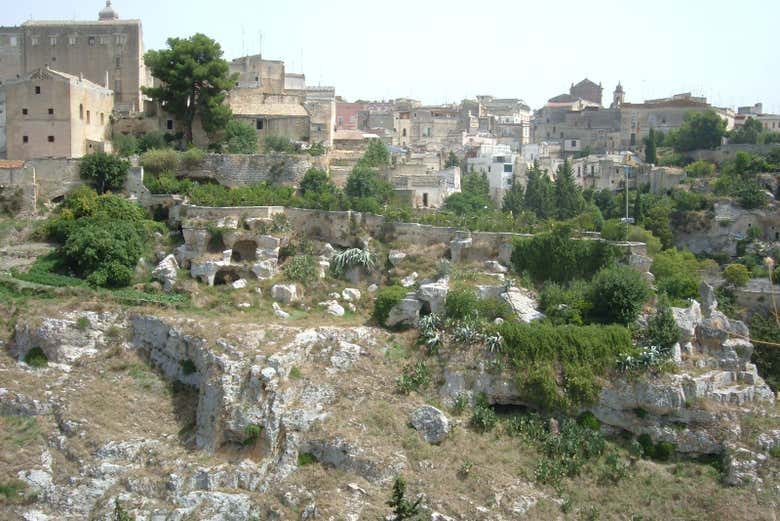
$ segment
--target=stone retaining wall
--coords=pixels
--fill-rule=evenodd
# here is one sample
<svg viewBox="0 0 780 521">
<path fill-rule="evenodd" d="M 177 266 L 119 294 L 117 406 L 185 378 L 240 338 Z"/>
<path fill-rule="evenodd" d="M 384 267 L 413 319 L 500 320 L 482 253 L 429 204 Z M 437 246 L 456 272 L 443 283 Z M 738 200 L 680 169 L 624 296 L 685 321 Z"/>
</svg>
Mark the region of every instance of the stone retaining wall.
<svg viewBox="0 0 780 521">
<path fill-rule="evenodd" d="M 272 152 L 267 154 L 246 155 L 242 154 L 208 154 L 196 166 L 182 166 L 177 170 L 177 175 L 187 177 L 191 179 L 211 179 L 227 187 L 236 187 L 245 186 L 264 181 L 296 186 L 310 168 L 315 167 L 327 171 L 327 156 L 312 156 L 307 154 L 293 155 Z"/>
</svg>

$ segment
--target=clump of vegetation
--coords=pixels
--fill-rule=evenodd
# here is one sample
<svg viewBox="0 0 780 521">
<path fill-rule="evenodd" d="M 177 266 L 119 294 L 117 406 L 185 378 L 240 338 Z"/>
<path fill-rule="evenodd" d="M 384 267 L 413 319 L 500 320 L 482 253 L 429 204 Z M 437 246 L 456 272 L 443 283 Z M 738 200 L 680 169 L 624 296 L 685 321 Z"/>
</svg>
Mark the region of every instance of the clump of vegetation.
<svg viewBox="0 0 780 521">
<path fill-rule="evenodd" d="M 690 251 L 681 251 L 673 248 L 658 253 L 653 260 L 650 270 L 656 278 L 656 284 L 659 294 L 666 294 L 673 304 L 683 306 L 687 305 L 687 299 L 697 298 L 699 294 L 699 287 L 701 283 L 699 272 L 701 264 Z"/>
<path fill-rule="evenodd" d="M 24 362 L 28 365 L 34 368 L 42 368 L 48 366 L 48 358 L 41 348 L 35 347 L 28 351 L 24 358 Z"/>
<path fill-rule="evenodd" d="M 305 466 L 317 463 L 317 458 L 312 454 L 308 452 L 299 452 L 297 460 L 298 462 L 298 466 Z"/>
<path fill-rule="evenodd" d="M 506 356 L 525 399 L 540 408 L 551 410 L 560 409 L 565 410 L 573 406 L 587 405 L 595 400 L 600 390 L 599 380 L 615 368 L 615 361 L 620 357 L 634 352 L 630 333 L 625 327 L 614 325 L 606 326 L 594 325 L 584 326 L 541 324 L 526 324 L 514 322 L 506 322 L 497 328 L 503 338 L 502 353 Z"/>
<path fill-rule="evenodd" d="M 181 159 L 178 151 L 168 148 L 162 148 L 160 149 L 152 149 L 143 153 L 140 158 L 140 162 L 145 171 L 155 175 L 163 172 L 172 172 L 176 171 L 180 164 Z"/>
<path fill-rule="evenodd" d="M 380 289 L 377 293 L 372 314 L 377 323 L 383 326 L 387 326 L 386 322 L 391 310 L 406 296 L 408 290 L 400 286 L 388 286 Z"/>
<path fill-rule="evenodd" d="M 390 498 L 386 503 L 392 510 L 392 515 L 387 518 L 393 521 L 415 520 L 419 520 L 422 514 L 420 505 L 422 500 L 422 496 L 413 502 L 405 498 L 406 488 L 406 484 L 404 478 L 399 476 L 394 479 L 393 490 Z"/>
<path fill-rule="evenodd" d="M 255 424 L 250 424 L 245 427 L 244 432 L 244 436 L 243 445 L 247 446 L 255 444 L 259 437 L 262 432 L 262 426 Z"/>
<path fill-rule="evenodd" d="M 495 412 L 489 405 L 485 396 L 483 395 L 479 395 L 476 401 L 472 416 L 470 420 L 470 425 L 476 430 L 483 433 L 492 430 L 498 422 L 498 418 Z"/>
<path fill-rule="evenodd" d="M 744 286 L 750 279 L 750 273 L 747 267 L 742 264 L 737 263 L 733 263 L 726 266 L 723 271 L 723 276 L 727 283 L 737 287 Z"/>
<path fill-rule="evenodd" d="M 331 259 L 331 269 L 335 276 L 342 276 L 348 270 L 354 268 L 360 268 L 369 271 L 375 267 L 375 261 L 374 256 L 368 249 L 351 248 L 342 251 L 334 255 Z"/>
<path fill-rule="evenodd" d="M 291 281 L 298 282 L 305 285 L 311 284 L 317 280 L 318 276 L 318 269 L 316 259 L 310 255 L 299 255 L 294 257 L 284 265 L 283 272 L 285 277 Z"/>
<path fill-rule="evenodd" d="M 780 389 L 780 348 L 773 344 L 780 344 L 780 327 L 777 317 L 771 314 L 765 317 L 756 312 L 750 320 L 751 341 L 756 345 L 752 355 L 752 362 L 756 364 L 759 372 L 764 378 L 769 386 L 776 392 Z"/>
<path fill-rule="evenodd" d="M 301 379 L 302 378 L 302 374 L 301 369 L 297 366 L 293 366 L 290 370 L 289 374 L 289 378 L 295 380 Z"/>
<path fill-rule="evenodd" d="M 665 350 L 670 350 L 674 344 L 678 342 L 680 333 L 673 314 L 669 306 L 662 302 L 658 307 L 656 312 L 648 321 L 646 335 L 648 345 L 657 346 Z"/>
<path fill-rule="evenodd" d="M 226 125 L 223 141 L 223 147 L 224 151 L 230 154 L 253 154 L 257 152 L 257 131 L 249 124 L 232 118 Z"/>
<path fill-rule="evenodd" d="M 637 439 L 638 442 L 642 449 L 642 455 L 647 458 L 662 461 L 669 461 L 674 455 L 676 451 L 676 447 L 672 442 L 661 441 L 654 443 L 648 434 L 642 434 Z"/>
<path fill-rule="evenodd" d="M 102 194 L 109 191 L 119 191 L 123 189 L 128 171 L 130 165 L 128 161 L 119 157 L 101 152 L 95 152 L 84 157 L 81 162 L 80 167 L 80 176 L 84 179 L 89 180 L 98 193 Z"/>
<path fill-rule="evenodd" d="M 0 504 L 21 505 L 28 504 L 34 502 L 36 498 L 36 494 L 29 492 L 27 484 L 23 481 L 18 479 L 11 479 L 0 483 Z"/>
<path fill-rule="evenodd" d="M 408 394 L 413 391 L 417 391 L 428 386 L 431 381 L 431 374 L 430 370 L 424 362 L 420 361 L 405 367 L 401 376 L 396 380 L 396 384 L 399 391 L 404 394 Z"/>
<path fill-rule="evenodd" d="M 596 274 L 591 284 L 591 299 L 592 306 L 591 313 L 596 319 L 604 323 L 619 323 L 628 325 L 636 319 L 644 304 L 651 294 L 650 288 L 639 272 L 627 266 L 614 266 L 608 268 L 604 268 Z"/>
</svg>

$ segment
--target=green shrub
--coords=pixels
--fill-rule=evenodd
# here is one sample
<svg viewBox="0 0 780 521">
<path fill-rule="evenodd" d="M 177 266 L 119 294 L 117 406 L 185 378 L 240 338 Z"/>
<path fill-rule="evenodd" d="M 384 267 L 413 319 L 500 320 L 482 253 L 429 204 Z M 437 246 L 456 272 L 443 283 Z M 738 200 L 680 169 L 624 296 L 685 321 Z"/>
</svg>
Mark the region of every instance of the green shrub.
<svg viewBox="0 0 780 521">
<path fill-rule="evenodd" d="M 305 466 L 317 463 L 317 458 L 313 454 L 306 452 L 299 452 L 297 461 L 299 466 Z"/>
<path fill-rule="evenodd" d="M 167 148 L 168 144 L 165 133 L 161 131 L 153 131 L 141 135 L 138 139 L 138 148 L 139 152 L 143 153 L 150 150 Z"/>
<path fill-rule="evenodd" d="M 452 289 L 447 294 L 445 301 L 445 313 L 448 318 L 461 320 L 476 313 L 478 305 L 478 297 L 474 291 L 470 289 Z"/>
<path fill-rule="evenodd" d="M 498 421 L 496 413 L 490 406 L 485 403 L 478 403 L 475 407 L 470 422 L 471 427 L 480 432 L 484 433 L 490 431 L 494 428 Z"/>
<path fill-rule="evenodd" d="M 604 323 L 614 323 L 629 324 L 635 320 L 651 293 L 648 285 L 639 272 L 627 266 L 615 266 L 609 268 L 605 268 L 598 272 L 592 281 L 591 288 L 592 315 L 598 320 Z"/>
<path fill-rule="evenodd" d="M 555 324 L 564 324 L 583 325 L 583 319 L 589 312 L 591 305 L 589 298 L 590 285 L 582 281 L 573 281 L 566 286 L 553 282 L 546 282 L 539 295 L 539 301 L 541 309 L 548 319 Z"/>
<path fill-rule="evenodd" d="M 148 150 L 141 155 L 140 162 L 145 171 L 154 174 L 168 171 L 171 172 L 176 171 L 180 163 L 180 154 L 174 149 L 154 149 Z"/>
<path fill-rule="evenodd" d="M 586 405 L 595 399 L 599 388 L 598 379 L 607 376 L 615 366 L 615 362 L 619 357 L 634 351 L 629 331 L 624 327 L 616 325 L 607 326 L 595 325 L 586 326 L 556 325 L 544 323 L 527 324 L 515 322 L 506 322 L 497 328 L 504 340 L 503 353 L 512 367 L 518 387 L 522 390 L 524 399 L 542 409 L 565 409 L 571 406 Z"/>
<path fill-rule="evenodd" d="M 601 234 L 603 239 L 615 241 L 623 241 L 627 239 L 627 225 L 618 219 L 610 219 L 605 221 L 602 227 Z"/>
<path fill-rule="evenodd" d="M 757 367 L 759 372 L 771 388 L 776 392 L 780 390 L 780 348 L 776 344 L 780 344 L 780 329 L 773 315 L 764 317 L 759 313 L 754 313 L 750 321 L 751 340 L 755 346 L 751 360 Z M 720 307 L 720 297 L 718 297 Z"/>
<path fill-rule="evenodd" d="M 431 376 L 430 369 L 426 366 L 424 362 L 420 361 L 406 366 L 401 376 L 399 376 L 396 382 L 398 390 L 404 394 L 408 394 L 413 391 L 417 391 L 429 385 L 431 381 Z"/>
<path fill-rule="evenodd" d="M 145 248 L 145 241 L 136 225 L 127 221 L 111 221 L 99 219 L 81 218 L 71 231 L 64 244 L 59 250 L 65 264 L 78 276 L 86 278 L 90 284 L 101 286 L 122 287 L 131 283 L 134 269 Z"/>
<path fill-rule="evenodd" d="M 571 230 L 564 226 L 559 226 L 551 232 L 539 234 L 529 239 L 519 239 L 515 241 L 512 257 L 512 265 L 516 273 L 528 272 L 532 279 L 539 282 L 550 280 L 557 282 L 565 282 L 576 279 L 588 280 L 600 269 L 613 263 L 617 255 L 617 248 L 602 241 L 584 240 L 575 240 L 570 237 Z"/>
<path fill-rule="evenodd" d="M 658 346 L 665 350 L 670 349 L 679 339 L 679 330 L 672 312 L 669 306 L 665 305 L 660 305 L 655 314 L 648 320 L 647 333 L 647 340 L 650 345 Z"/>
<path fill-rule="evenodd" d="M 48 358 L 41 348 L 36 347 L 29 350 L 26 354 L 24 358 L 24 362 L 28 365 L 35 368 L 42 368 L 48 366 Z"/>
<path fill-rule="evenodd" d="M 113 148 L 119 156 L 124 157 L 132 156 L 137 153 L 139 144 L 137 138 L 134 136 L 129 134 L 127 135 L 119 133 L 114 135 L 112 139 Z"/>
<path fill-rule="evenodd" d="M 644 433 L 639 436 L 637 440 L 642 449 L 642 455 L 647 458 L 653 459 L 655 456 L 655 445 L 652 440 L 649 434 Z"/>
<path fill-rule="evenodd" d="M 87 155 L 81 160 L 80 169 L 80 177 L 88 180 L 100 194 L 110 191 L 119 191 L 123 189 L 128 171 L 130 165 L 128 161 L 117 156 L 111 155 L 101 152 L 97 152 Z"/>
<path fill-rule="evenodd" d="M 378 290 L 372 315 L 378 324 L 386 327 L 386 321 L 392 308 L 404 298 L 409 290 L 400 286 L 390 286 Z"/>
<path fill-rule="evenodd" d="M 91 323 L 89 319 L 89 318 L 82 316 L 77 319 L 76 324 L 77 328 L 83 331 L 90 327 Z"/>
<path fill-rule="evenodd" d="M 600 431 L 601 423 L 591 411 L 585 411 L 578 416 L 577 420 L 578 424 L 582 426 L 590 429 L 596 431 Z"/>
<path fill-rule="evenodd" d="M 243 443 L 245 446 L 252 445 L 257 441 L 262 431 L 262 426 L 255 424 L 250 424 L 245 427 L 244 432 L 245 437 Z"/>
<path fill-rule="evenodd" d="M 297 380 L 301 378 L 302 374 L 301 369 L 297 366 L 293 366 L 290 370 L 289 374 L 289 378 L 292 379 Z"/>
<path fill-rule="evenodd" d="M 203 150 L 196 147 L 192 147 L 180 154 L 180 161 L 183 167 L 187 169 L 191 169 L 199 165 L 203 161 L 205 154 Z"/>
<path fill-rule="evenodd" d="M 233 119 L 227 123 L 223 140 L 224 149 L 227 153 L 234 154 L 253 154 L 257 152 L 257 132 L 253 125 Z"/>
<path fill-rule="evenodd" d="M 266 136 L 264 139 L 264 147 L 266 151 L 269 151 L 285 153 L 294 153 L 296 150 L 294 144 L 287 138 L 283 136 Z"/>
<path fill-rule="evenodd" d="M 316 281 L 318 277 L 318 267 L 315 258 L 310 255 L 299 255 L 294 257 L 286 263 L 283 269 L 283 273 L 288 280 L 300 283 L 306 285 L 310 284 Z"/>
<path fill-rule="evenodd" d="M 353 248 L 349 248 L 334 255 L 331 259 L 331 270 L 337 276 L 342 276 L 348 270 L 352 268 L 361 268 L 365 270 L 372 270 L 375 266 L 375 262 L 373 254 L 367 249 Z"/>
<path fill-rule="evenodd" d="M 655 446 L 654 454 L 654 458 L 659 461 L 668 461 L 672 458 L 676 451 L 676 447 L 674 443 L 663 441 L 659 441 Z"/>
<path fill-rule="evenodd" d="M 727 283 L 737 287 L 744 286 L 750 279 L 750 273 L 747 267 L 742 264 L 733 263 L 726 266 L 723 271 L 723 276 Z"/>
<path fill-rule="evenodd" d="M 704 177 L 708 177 L 712 176 L 715 172 L 715 165 L 707 161 L 702 160 L 698 160 L 685 167 L 685 170 L 688 176 L 696 178 Z"/>
</svg>

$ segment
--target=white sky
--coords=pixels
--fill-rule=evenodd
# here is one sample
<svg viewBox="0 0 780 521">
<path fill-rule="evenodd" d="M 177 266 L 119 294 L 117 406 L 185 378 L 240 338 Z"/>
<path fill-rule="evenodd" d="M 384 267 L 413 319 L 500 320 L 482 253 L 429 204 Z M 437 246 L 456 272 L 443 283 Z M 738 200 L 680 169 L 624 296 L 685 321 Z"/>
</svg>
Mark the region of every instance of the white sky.
<svg viewBox="0 0 780 521">
<path fill-rule="evenodd" d="M 512 0 L 486 0 L 481 2 L 426 0 L 382 2 L 367 0 L 292 1 L 278 0 L 116 0 L 113 5 L 122 18 L 140 18 L 143 22 L 146 49 L 163 47 L 166 38 L 202 32 L 222 43 L 227 59 L 259 52 L 261 32 L 264 57 L 285 60 L 289 72 L 305 72 L 309 84 L 333 85 L 344 98 L 382 99 L 412 97 L 427 103 L 450 102 L 481 94 L 523 98 L 535 109 L 586 76 L 604 86 L 606 105 L 617 82 L 621 80 L 630 102 L 688 91 L 705 96 L 718 106 L 750 105 L 763 100 L 765 112 L 780 113 L 780 42 L 778 38 L 780 0 L 643 0 L 542 1 Z M 28 0 L 24 2 L 1 0 L 0 25 L 17 25 L 28 19 L 96 19 L 103 0 Z"/>
</svg>

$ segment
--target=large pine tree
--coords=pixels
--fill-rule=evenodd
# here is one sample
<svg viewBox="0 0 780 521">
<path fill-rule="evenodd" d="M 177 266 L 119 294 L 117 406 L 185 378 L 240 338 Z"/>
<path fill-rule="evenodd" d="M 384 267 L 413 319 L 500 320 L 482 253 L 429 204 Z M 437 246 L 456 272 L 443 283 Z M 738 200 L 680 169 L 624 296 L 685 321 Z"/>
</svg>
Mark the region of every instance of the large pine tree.
<svg viewBox="0 0 780 521">
<path fill-rule="evenodd" d="M 526 208 L 534 212 L 538 218 L 544 219 L 554 217 L 554 186 L 545 172 L 541 170 L 536 162 L 529 171 L 524 203 Z"/>
<path fill-rule="evenodd" d="M 567 159 L 558 169 L 555 185 L 555 197 L 556 213 L 558 218 L 563 220 L 572 218 L 583 211 L 585 204 L 581 189 L 576 183 L 574 177 L 571 165 Z"/>
</svg>

